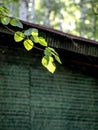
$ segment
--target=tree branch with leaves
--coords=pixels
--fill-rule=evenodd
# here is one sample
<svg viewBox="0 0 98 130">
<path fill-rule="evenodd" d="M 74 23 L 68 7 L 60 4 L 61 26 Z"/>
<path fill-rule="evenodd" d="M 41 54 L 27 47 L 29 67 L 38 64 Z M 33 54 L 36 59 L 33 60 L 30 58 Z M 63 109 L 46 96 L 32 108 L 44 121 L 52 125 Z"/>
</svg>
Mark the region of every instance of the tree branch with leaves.
<svg viewBox="0 0 98 130">
<path fill-rule="evenodd" d="M 0 6 L 0 22 L 9 30 L 13 32 L 15 42 L 22 42 L 26 50 L 28 51 L 32 50 L 35 46 L 35 48 L 43 51 L 44 55 L 41 60 L 42 65 L 46 68 L 49 72 L 54 73 L 56 69 L 55 60 L 59 63 L 61 64 L 61 61 L 58 54 L 55 50 L 54 48 L 48 46 L 48 44 L 45 38 L 40 36 L 39 35 L 38 29 L 34 28 L 29 28 L 26 30 L 23 29 L 23 24 L 22 23 L 19 19 L 15 18 L 11 18 L 9 12 L 9 11 L 2 3 Z M 20 29 L 17 31 L 15 31 L 9 28 L 8 25 L 10 24 L 12 26 L 17 27 L 22 29 L 24 30 L 20 31 Z M 45 48 L 43 49 L 36 47 L 36 44 L 39 44 Z"/>
</svg>

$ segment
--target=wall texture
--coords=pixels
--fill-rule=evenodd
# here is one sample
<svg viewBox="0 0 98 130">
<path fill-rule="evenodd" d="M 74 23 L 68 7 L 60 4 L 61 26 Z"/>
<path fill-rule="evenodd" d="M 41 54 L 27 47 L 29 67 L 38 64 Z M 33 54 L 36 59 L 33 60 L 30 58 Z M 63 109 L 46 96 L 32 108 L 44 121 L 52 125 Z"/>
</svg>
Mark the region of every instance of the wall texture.
<svg viewBox="0 0 98 130">
<path fill-rule="evenodd" d="M 37 55 L 34 57 L 33 53 L 27 53 L 22 49 L 16 48 L 18 49 L 9 49 L 4 47 L 5 51 L 1 46 L 2 50 L 0 53 L 0 130 L 98 130 L 98 82 L 97 78 L 93 77 L 92 75 L 88 75 L 84 74 L 86 69 L 81 67 L 77 69 L 77 66 L 72 65 L 58 66 L 56 73 L 53 75 L 48 72 L 42 67 L 40 63 L 40 59 Z"/>
</svg>

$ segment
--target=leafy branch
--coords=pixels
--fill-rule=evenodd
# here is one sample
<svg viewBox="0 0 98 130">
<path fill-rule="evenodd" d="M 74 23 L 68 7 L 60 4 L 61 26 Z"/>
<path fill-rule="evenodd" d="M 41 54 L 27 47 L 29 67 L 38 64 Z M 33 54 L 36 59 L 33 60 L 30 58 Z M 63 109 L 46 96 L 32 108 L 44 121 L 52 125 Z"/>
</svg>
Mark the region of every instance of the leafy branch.
<svg viewBox="0 0 98 130">
<path fill-rule="evenodd" d="M 9 30 L 13 32 L 15 42 L 23 42 L 23 44 L 26 50 L 29 51 L 33 49 L 35 46 L 35 48 L 43 51 L 44 52 L 44 56 L 42 58 L 41 62 L 42 64 L 49 72 L 54 73 L 56 69 L 56 66 L 54 62 L 56 60 L 57 62 L 61 64 L 61 61 L 58 54 L 55 50 L 54 48 L 48 46 L 48 44 L 45 38 L 44 37 L 40 37 L 39 34 L 38 30 L 34 28 L 30 28 L 26 30 L 22 31 L 18 30 L 20 31 L 14 31 L 8 27 L 9 23 L 11 26 L 17 27 L 23 29 L 23 25 L 21 21 L 19 19 L 15 18 L 10 18 L 9 10 L 4 6 L 2 5 L 0 5 L 0 22 Z M 43 49 L 39 48 L 36 46 L 34 45 L 39 44 L 45 48 Z"/>
</svg>

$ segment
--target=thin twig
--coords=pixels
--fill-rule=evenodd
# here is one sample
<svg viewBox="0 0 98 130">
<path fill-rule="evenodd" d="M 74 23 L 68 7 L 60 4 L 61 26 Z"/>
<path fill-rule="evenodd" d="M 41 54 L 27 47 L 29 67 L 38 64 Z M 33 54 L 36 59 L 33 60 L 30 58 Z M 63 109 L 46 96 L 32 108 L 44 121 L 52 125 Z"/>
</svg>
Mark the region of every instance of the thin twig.
<svg viewBox="0 0 98 130">
<path fill-rule="evenodd" d="M 34 46 L 34 48 L 40 50 L 40 51 L 44 51 L 45 50 L 38 47 Z"/>
<path fill-rule="evenodd" d="M 16 32 L 14 31 L 5 25 L 3 25 L 4 27 L 14 34 Z"/>
</svg>

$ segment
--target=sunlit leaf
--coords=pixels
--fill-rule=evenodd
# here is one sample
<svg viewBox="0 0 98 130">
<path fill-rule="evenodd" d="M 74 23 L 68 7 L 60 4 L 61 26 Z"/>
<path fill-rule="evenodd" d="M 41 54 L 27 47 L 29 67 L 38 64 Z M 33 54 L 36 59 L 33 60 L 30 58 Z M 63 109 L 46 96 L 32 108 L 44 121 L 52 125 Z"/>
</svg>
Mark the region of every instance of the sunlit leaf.
<svg viewBox="0 0 98 130">
<path fill-rule="evenodd" d="M 36 43 L 38 43 L 39 42 L 38 31 L 37 29 L 33 29 L 32 34 L 31 32 L 32 36 L 32 40 Z"/>
<path fill-rule="evenodd" d="M 34 43 L 29 39 L 26 39 L 23 43 L 25 48 L 27 49 L 25 50 L 29 50 L 28 51 L 32 49 L 34 47 Z"/>
<path fill-rule="evenodd" d="M 46 68 L 47 68 L 49 72 L 54 73 L 56 69 L 56 67 L 54 63 L 52 62 L 54 61 L 53 57 L 49 57 L 49 59 L 46 59 L 48 58 L 44 56 L 42 59 L 42 65 Z"/>
<path fill-rule="evenodd" d="M 48 65 L 46 67 L 48 70 L 49 71 L 52 73 L 54 73 L 56 69 L 56 67 L 54 63 L 49 61 Z"/>
<path fill-rule="evenodd" d="M 33 36 L 34 41 L 35 43 L 39 43 L 39 37 L 37 36 Z"/>
<path fill-rule="evenodd" d="M 54 62 L 54 60 L 52 56 L 50 56 L 49 59 L 50 62 Z"/>
<path fill-rule="evenodd" d="M 42 59 L 42 61 L 41 61 L 43 66 L 46 67 L 48 65 L 49 59 L 48 61 L 47 57 L 44 56 Z"/>
<path fill-rule="evenodd" d="M 32 36 L 38 36 L 38 32 L 32 32 L 32 34 L 31 32 Z"/>
<path fill-rule="evenodd" d="M 34 43 L 38 43 L 39 41 L 39 37 L 36 36 L 32 37 L 34 36 L 30 36 L 30 38 Z"/>
<path fill-rule="evenodd" d="M 23 24 L 20 22 L 21 21 L 15 18 L 13 18 L 12 20 L 11 18 L 10 24 L 13 26 L 20 27 L 18 28 L 23 28 Z"/>
<path fill-rule="evenodd" d="M 21 31 L 16 31 L 18 32 L 15 32 L 14 36 L 14 40 L 17 42 L 19 42 L 23 40 L 24 38 L 24 33 L 20 32 Z"/>
<path fill-rule="evenodd" d="M 8 17 L 2 17 L 1 19 L 1 23 L 5 25 L 8 25 L 10 21 L 10 18 Z"/>
<path fill-rule="evenodd" d="M 46 41 L 43 37 L 39 37 L 39 43 L 43 46 L 47 46 L 48 45 Z"/>
</svg>

